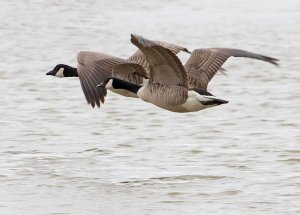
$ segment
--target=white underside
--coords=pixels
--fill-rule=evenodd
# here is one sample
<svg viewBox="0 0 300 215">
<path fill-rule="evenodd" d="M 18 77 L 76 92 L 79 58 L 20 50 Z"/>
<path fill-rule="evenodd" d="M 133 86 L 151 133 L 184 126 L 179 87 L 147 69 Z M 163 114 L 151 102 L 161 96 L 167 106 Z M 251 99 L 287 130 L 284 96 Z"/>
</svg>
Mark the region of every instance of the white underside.
<svg viewBox="0 0 300 215">
<path fill-rule="evenodd" d="M 144 98 L 143 95 L 144 95 L 142 91 L 143 89 L 142 87 L 138 92 L 138 96 L 143 100 L 147 102 L 149 102 L 161 108 L 174 112 L 193 112 L 198 111 L 215 106 L 218 106 L 216 105 L 204 105 L 199 101 L 207 101 L 213 98 L 217 98 L 213 96 L 203 96 L 193 91 L 189 91 L 187 100 L 186 101 L 184 104 L 176 105 L 170 105 L 166 104 L 162 101 L 158 101 L 152 100 L 148 98 Z"/>
<path fill-rule="evenodd" d="M 216 105 L 204 105 L 198 100 L 194 98 L 188 98 L 184 104 L 178 105 L 171 105 L 153 104 L 161 108 L 174 112 L 194 112 L 206 109 L 207 108 L 215 106 Z"/>
</svg>

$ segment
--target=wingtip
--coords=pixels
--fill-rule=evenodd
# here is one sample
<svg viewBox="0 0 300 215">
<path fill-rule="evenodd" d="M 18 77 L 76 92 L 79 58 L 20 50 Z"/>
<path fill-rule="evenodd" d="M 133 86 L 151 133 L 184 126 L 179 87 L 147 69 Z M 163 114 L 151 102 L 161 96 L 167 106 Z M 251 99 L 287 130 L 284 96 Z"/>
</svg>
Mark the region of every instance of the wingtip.
<svg viewBox="0 0 300 215">
<path fill-rule="evenodd" d="M 274 65 L 278 67 L 280 66 L 279 63 L 279 59 L 271 58 L 269 58 L 268 61 L 269 62 Z"/>
<path fill-rule="evenodd" d="M 279 59 L 274 58 L 265 56 L 266 61 L 278 67 L 279 67 Z"/>
<path fill-rule="evenodd" d="M 140 38 L 138 37 L 142 37 L 136 34 L 131 33 L 130 35 L 131 37 L 131 41 L 134 40 L 138 40 Z"/>
<path fill-rule="evenodd" d="M 183 51 L 188 53 L 190 54 L 193 53 L 186 48 L 184 48 Z"/>
<path fill-rule="evenodd" d="M 136 45 L 139 41 L 139 39 L 138 41 L 139 36 L 135 34 L 130 34 L 131 38 L 130 40 L 132 44 Z"/>
<path fill-rule="evenodd" d="M 280 67 L 279 60 L 280 59 L 273 59 L 272 63 L 276 66 L 279 67 Z"/>
<path fill-rule="evenodd" d="M 158 44 L 156 44 L 156 43 L 151 40 L 147 39 L 144 37 L 140 35 L 132 34 L 131 35 L 131 40 L 132 44 L 133 44 L 138 47 L 140 48 L 141 47 L 150 47 Z"/>
<path fill-rule="evenodd" d="M 94 104 L 90 103 L 89 105 L 94 109 L 98 107 L 99 108 L 100 108 L 100 104 L 96 103 L 98 104 Z"/>
</svg>

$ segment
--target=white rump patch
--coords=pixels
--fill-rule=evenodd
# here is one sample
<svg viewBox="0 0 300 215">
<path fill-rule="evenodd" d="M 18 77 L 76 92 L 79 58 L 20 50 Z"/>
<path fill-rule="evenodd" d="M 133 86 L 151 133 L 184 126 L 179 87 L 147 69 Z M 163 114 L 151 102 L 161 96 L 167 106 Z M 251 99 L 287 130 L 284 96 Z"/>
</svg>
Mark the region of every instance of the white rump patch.
<svg viewBox="0 0 300 215">
<path fill-rule="evenodd" d="M 63 75 L 64 68 L 62 66 L 55 75 L 57 77 L 61 77 L 59 78 L 64 77 L 64 73 Z"/>
</svg>

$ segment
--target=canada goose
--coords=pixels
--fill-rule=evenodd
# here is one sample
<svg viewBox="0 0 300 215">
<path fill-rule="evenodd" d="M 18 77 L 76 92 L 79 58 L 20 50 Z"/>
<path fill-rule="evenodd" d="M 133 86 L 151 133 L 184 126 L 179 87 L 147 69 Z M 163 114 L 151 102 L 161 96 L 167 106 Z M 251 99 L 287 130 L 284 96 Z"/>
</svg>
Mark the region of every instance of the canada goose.
<svg viewBox="0 0 300 215">
<path fill-rule="evenodd" d="M 100 102 L 104 104 L 104 99 L 107 93 L 106 88 L 96 88 L 96 85 L 102 82 L 107 78 L 112 76 L 117 78 L 137 84 L 142 84 L 144 78 L 148 79 L 149 75 L 149 68 L 148 63 L 143 54 L 139 49 L 133 54 L 127 60 L 98 52 L 94 52 L 82 51 L 78 53 L 77 58 L 78 64 L 76 68 L 63 64 L 56 65 L 53 70 L 45 74 L 60 77 L 79 77 L 82 89 L 88 103 L 93 107 L 97 106 L 100 107 Z M 186 48 L 174 44 L 156 41 L 156 43 L 171 50 L 172 52 L 176 54 L 181 51 L 184 51 L 190 53 Z M 127 97 L 137 97 L 136 95 L 126 90 L 118 90 L 110 89 L 114 92 Z"/>
<path fill-rule="evenodd" d="M 227 103 L 227 101 L 217 98 L 207 91 L 207 86 L 209 82 L 222 65 L 230 56 L 243 57 L 247 57 L 262 60 L 277 65 L 277 59 L 272 58 L 245 51 L 234 49 L 197 49 L 193 51 L 191 56 L 184 67 L 178 57 L 169 50 L 155 43 L 140 36 L 131 35 L 131 42 L 139 48 L 144 54 L 150 66 L 150 77 L 149 81 L 144 87 L 137 84 L 127 82 L 113 77 L 108 78 L 98 86 L 100 87 L 129 90 L 143 100 L 164 109 L 175 112 L 189 112 L 198 111 L 207 108 Z"/>
</svg>

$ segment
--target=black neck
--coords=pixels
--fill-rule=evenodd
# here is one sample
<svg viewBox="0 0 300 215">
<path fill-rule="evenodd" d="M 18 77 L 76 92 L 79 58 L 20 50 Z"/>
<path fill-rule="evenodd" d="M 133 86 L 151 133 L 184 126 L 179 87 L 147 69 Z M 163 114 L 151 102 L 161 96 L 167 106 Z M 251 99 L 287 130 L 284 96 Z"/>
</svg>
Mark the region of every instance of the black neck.
<svg viewBox="0 0 300 215">
<path fill-rule="evenodd" d="M 137 94 L 138 91 L 142 86 L 135 84 L 122 80 L 118 79 L 114 79 L 112 84 L 114 89 L 124 89 L 136 94 Z"/>
<path fill-rule="evenodd" d="M 74 68 L 70 66 L 65 65 L 67 66 L 65 66 L 64 75 L 66 77 L 78 77 L 77 68 Z"/>
<path fill-rule="evenodd" d="M 207 91 L 203 89 L 197 88 L 191 88 L 193 89 L 189 89 L 194 91 L 201 95 L 212 96 L 214 96 L 212 94 Z"/>
</svg>

